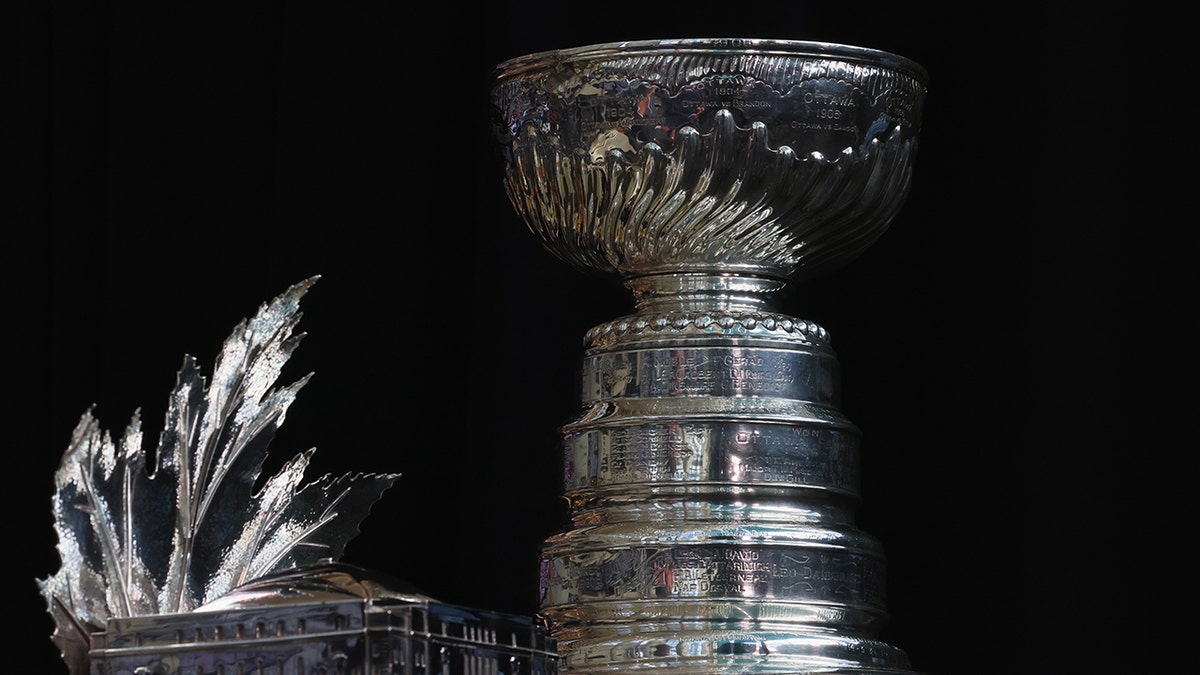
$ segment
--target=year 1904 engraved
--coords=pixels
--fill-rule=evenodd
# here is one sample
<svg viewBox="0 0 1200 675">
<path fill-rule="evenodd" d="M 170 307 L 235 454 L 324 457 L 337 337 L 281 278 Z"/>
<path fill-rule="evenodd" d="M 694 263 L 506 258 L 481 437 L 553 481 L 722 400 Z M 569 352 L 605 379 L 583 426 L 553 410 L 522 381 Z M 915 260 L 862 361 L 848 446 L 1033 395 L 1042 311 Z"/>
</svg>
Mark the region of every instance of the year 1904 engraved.
<svg viewBox="0 0 1200 675">
<path fill-rule="evenodd" d="M 691 83 L 674 97 L 673 104 L 679 112 L 696 118 L 720 110 L 730 110 L 740 113 L 743 123 L 752 120 L 765 120 L 774 117 L 777 111 L 779 95 L 772 87 L 745 74 L 714 74 Z"/>
</svg>

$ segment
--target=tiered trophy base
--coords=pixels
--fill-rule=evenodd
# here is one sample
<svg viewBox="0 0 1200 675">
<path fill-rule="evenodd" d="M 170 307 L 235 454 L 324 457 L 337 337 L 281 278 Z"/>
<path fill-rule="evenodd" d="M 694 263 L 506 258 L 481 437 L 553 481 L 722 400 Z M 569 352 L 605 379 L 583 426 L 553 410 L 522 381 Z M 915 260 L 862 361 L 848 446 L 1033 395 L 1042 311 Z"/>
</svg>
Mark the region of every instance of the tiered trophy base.
<svg viewBox="0 0 1200 675">
<path fill-rule="evenodd" d="M 566 496 L 571 506 L 573 528 L 546 540 L 541 559 L 542 616 L 557 642 L 565 672 L 576 674 L 650 670 L 692 673 L 910 673 L 906 653 L 876 638 L 885 621 L 885 559 L 879 542 L 853 524 L 859 484 L 858 429 L 840 413 L 838 364 L 825 330 L 815 324 L 738 303 L 678 302 L 673 310 L 643 300 L 640 313 L 602 325 L 589 333 L 584 361 L 581 415 L 563 427 Z"/>
</svg>

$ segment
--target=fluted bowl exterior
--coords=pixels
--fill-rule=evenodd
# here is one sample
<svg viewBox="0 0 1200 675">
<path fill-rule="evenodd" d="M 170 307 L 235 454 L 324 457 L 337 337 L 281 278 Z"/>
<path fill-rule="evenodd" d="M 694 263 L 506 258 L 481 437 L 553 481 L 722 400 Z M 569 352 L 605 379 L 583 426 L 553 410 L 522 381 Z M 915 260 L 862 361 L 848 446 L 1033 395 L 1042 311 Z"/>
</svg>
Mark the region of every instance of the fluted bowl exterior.
<svg viewBox="0 0 1200 675">
<path fill-rule="evenodd" d="M 819 275 L 844 264 L 877 240 L 894 218 L 909 191 L 927 79 L 919 64 L 887 52 L 829 43 L 738 39 L 684 39 L 611 43 L 528 55 L 499 64 L 492 96 L 495 130 L 505 162 L 504 186 L 517 212 L 550 251 L 579 268 L 619 274 L 626 278 L 669 273 L 742 273 L 791 280 Z"/>
</svg>

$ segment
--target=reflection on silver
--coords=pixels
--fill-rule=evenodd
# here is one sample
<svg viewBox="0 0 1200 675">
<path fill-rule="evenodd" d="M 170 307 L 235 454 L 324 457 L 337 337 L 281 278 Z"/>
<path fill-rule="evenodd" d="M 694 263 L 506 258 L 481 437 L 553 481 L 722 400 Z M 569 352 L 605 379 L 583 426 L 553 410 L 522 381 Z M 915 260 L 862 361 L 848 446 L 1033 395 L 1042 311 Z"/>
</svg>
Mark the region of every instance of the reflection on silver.
<svg viewBox="0 0 1200 675">
<path fill-rule="evenodd" d="M 841 413 L 838 362 L 824 328 L 780 312 L 772 298 L 785 284 L 832 272 L 877 240 L 891 223 L 908 193 L 925 92 L 925 71 L 904 57 L 858 47 L 807 42 L 732 39 L 687 39 L 612 43 L 527 55 L 498 65 L 493 95 L 496 134 L 505 159 L 504 185 L 515 209 L 550 252 L 582 270 L 617 274 L 632 292 L 636 313 L 598 325 L 585 336 L 580 414 L 563 426 L 564 485 L 573 527 L 545 541 L 540 560 L 541 617 L 557 641 L 565 673 L 589 673 L 648 670 L 699 673 L 909 672 L 905 652 L 876 639 L 886 620 L 885 563 L 879 542 L 853 524 L 859 493 L 859 429 Z"/>
</svg>

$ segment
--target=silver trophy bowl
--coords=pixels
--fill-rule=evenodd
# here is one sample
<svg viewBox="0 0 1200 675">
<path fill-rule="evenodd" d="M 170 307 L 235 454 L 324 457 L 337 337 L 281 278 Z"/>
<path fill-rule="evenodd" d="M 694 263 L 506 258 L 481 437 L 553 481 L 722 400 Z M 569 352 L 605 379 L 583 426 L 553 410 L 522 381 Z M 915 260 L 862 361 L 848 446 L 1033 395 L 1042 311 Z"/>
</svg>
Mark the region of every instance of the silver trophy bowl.
<svg viewBox="0 0 1200 675">
<path fill-rule="evenodd" d="M 829 273 L 854 258 L 883 235 L 909 192 L 926 84 L 924 69 L 906 58 L 875 50 L 826 43 L 749 39 L 679 39 L 604 44 L 521 56 L 498 65 L 492 99 L 507 194 L 519 215 L 550 252 L 581 270 L 618 275 L 633 294 L 635 313 L 596 326 L 585 335 L 580 414 L 563 426 L 564 494 L 571 508 L 572 527 L 543 543 L 540 564 L 541 618 L 556 639 L 567 674 L 652 670 L 697 673 L 909 673 L 907 654 L 877 637 L 886 622 L 885 561 L 880 543 L 854 525 L 859 498 L 859 429 L 841 414 L 838 362 L 823 327 L 779 311 L 776 299 L 784 286 Z"/>
</svg>

